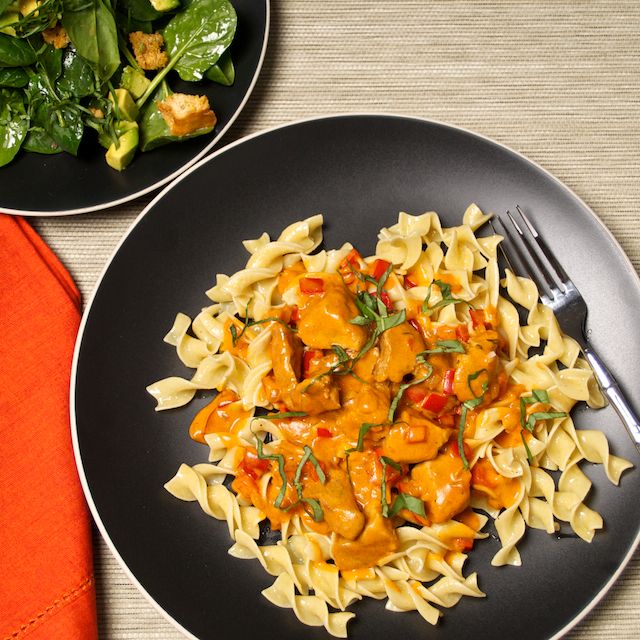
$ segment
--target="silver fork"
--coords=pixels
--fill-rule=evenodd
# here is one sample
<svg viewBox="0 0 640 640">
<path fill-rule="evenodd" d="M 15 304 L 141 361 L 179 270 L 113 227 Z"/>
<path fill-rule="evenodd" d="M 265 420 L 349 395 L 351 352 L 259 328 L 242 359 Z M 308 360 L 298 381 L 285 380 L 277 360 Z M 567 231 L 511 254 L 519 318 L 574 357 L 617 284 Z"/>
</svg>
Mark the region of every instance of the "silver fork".
<svg viewBox="0 0 640 640">
<path fill-rule="evenodd" d="M 506 211 L 507 224 L 499 217 L 494 217 L 495 224 L 490 225 L 505 238 L 500 247 L 512 273 L 529 277 L 537 285 L 541 301 L 552 309 L 563 332 L 577 341 L 591 367 L 602 390 L 626 427 L 639 453 L 640 453 L 640 421 L 621 391 L 614 377 L 589 343 L 586 330 L 587 306 L 582 296 L 563 268 L 519 206 L 515 206 L 517 214 Z"/>
</svg>

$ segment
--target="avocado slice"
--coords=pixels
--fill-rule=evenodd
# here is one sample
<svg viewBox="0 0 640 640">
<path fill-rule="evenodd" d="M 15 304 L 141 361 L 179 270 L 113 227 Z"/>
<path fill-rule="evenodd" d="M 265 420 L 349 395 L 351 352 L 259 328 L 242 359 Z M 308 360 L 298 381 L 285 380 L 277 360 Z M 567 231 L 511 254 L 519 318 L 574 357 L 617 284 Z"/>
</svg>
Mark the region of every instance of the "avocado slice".
<svg viewBox="0 0 640 640">
<path fill-rule="evenodd" d="M 138 125 L 134 122 L 121 122 L 122 132 L 118 137 L 118 142 L 110 145 L 105 155 L 106 161 L 109 166 L 119 171 L 124 170 L 130 163 L 134 156 L 138 146 L 139 138 Z"/>
<path fill-rule="evenodd" d="M 120 82 L 120 87 L 129 91 L 132 97 L 136 100 L 144 94 L 151 81 L 143 73 L 130 66 L 125 66 L 123 70 Z"/>
<path fill-rule="evenodd" d="M 166 12 L 176 8 L 180 5 L 180 0 L 150 0 L 151 4 L 156 11 L 162 12 Z"/>
<path fill-rule="evenodd" d="M 37 0 L 18 0 L 19 12 L 23 15 L 21 16 L 26 16 L 36 11 L 40 2 Z"/>
<path fill-rule="evenodd" d="M 8 35 L 15 36 L 16 34 L 15 29 L 11 25 L 19 21 L 20 15 L 17 11 L 6 11 L 4 14 L 0 15 L 0 32 Z"/>
<path fill-rule="evenodd" d="M 138 115 L 138 108 L 131 94 L 127 89 L 122 88 L 118 88 L 109 94 L 109 98 L 112 103 L 114 103 L 116 116 L 119 120 L 135 121 Z"/>
</svg>

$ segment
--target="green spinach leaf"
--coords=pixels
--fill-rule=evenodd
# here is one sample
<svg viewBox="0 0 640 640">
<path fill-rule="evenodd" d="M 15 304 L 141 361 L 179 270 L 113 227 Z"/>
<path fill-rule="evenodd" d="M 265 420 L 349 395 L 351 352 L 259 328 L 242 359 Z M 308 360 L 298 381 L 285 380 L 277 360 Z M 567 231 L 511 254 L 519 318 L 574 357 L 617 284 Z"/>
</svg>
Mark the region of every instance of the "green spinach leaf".
<svg viewBox="0 0 640 640">
<path fill-rule="evenodd" d="M 229 50 L 226 50 L 221 56 L 217 64 L 207 70 L 205 77 L 209 80 L 225 86 L 232 86 L 235 80 L 235 69 Z"/>
<path fill-rule="evenodd" d="M 65 100 L 61 100 L 53 93 L 50 82 L 44 73 L 36 74 L 31 78 L 27 92 L 30 99 L 30 113 L 32 121 L 47 132 L 54 142 L 64 150 L 76 156 L 84 130 L 84 125 L 82 119 L 82 111 L 76 103 Z"/>
<path fill-rule="evenodd" d="M 36 60 L 36 53 L 28 42 L 24 40 L 10 36 L 6 34 L 0 33 L 0 67 L 23 67 L 32 65 Z"/>
<path fill-rule="evenodd" d="M 52 83 L 62 74 L 62 62 L 63 50 L 49 45 L 38 55 L 38 62 L 41 64 Z"/>
<path fill-rule="evenodd" d="M 169 58 L 181 55 L 174 67 L 183 80 L 192 81 L 201 80 L 209 69 L 218 62 L 219 57 L 228 49 L 235 34 L 237 18 L 234 8 L 227 0 L 192 0 L 184 10 L 174 16 L 165 27 L 163 33 Z"/>
<path fill-rule="evenodd" d="M 118 48 L 118 39 L 114 16 L 110 7 L 102 0 L 64 0 L 64 10 L 62 23 L 79 55 L 91 63 L 101 80 L 105 82 L 113 75 L 120 65 L 120 56 Z"/>
<path fill-rule="evenodd" d="M 21 8 L 27 7 L 30 11 L 24 15 L 19 16 L 18 20 L 11 25 L 16 34 L 19 38 L 26 38 L 35 34 L 40 33 L 52 26 L 57 22 L 62 10 L 62 0 L 41 0 L 35 5 L 31 5 L 27 3 L 21 3 Z"/>
<path fill-rule="evenodd" d="M 23 144 L 22 148 L 27 151 L 32 152 L 49 155 L 61 153 L 63 150 L 44 129 L 45 128 L 36 125 L 36 126 L 31 127 Z"/>
<path fill-rule="evenodd" d="M 164 15 L 153 7 L 149 0 L 119 0 L 117 7 L 118 12 L 130 17 L 137 21 L 146 22 L 150 22 L 156 20 Z"/>
<path fill-rule="evenodd" d="M 62 73 L 58 81 L 57 85 L 60 90 L 79 99 L 93 94 L 97 91 L 94 71 L 91 66 L 85 59 L 81 57 L 73 47 L 67 47 L 64 51 L 62 62 Z"/>
<path fill-rule="evenodd" d="M 16 89 L 9 89 L 5 88 L 0 90 L 0 166 L 3 166 L 11 162 L 19 150 L 26 136 L 29 124 L 29 121 L 24 104 L 23 92 Z"/>
<path fill-rule="evenodd" d="M 23 68 L 17 67 L 12 68 L 4 68 L 0 69 L 0 87 L 22 88 L 27 86 L 29 79 L 27 72 Z"/>
<path fill-rule="evenodd" d="M 165 81 L 160 86 L 144 108 L 141 116 L 138 121 L 140 132 L 140 148 L 143 152 L 148 151 L 172 142 L 182 141 L 190 138 L 209 133 L 212 128 L 200 129 L 190 134 L 183 136 L 176 136 L 172 135 L 169 127 L 157 107 L 157 103 L 173 93 L 170 89 Z"/>
</svg>

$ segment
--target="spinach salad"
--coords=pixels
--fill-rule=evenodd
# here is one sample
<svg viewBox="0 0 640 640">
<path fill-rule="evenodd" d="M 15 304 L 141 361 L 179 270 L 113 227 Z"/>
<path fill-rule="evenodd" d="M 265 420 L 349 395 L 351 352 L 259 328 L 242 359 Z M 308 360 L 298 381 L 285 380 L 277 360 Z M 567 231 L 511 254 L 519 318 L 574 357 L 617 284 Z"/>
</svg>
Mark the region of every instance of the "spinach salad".
<svg viewBox="0 0 640 640">
<path fill-rule="evenodd" d="M 76 155 L 84 136 L 91 136 L 106 149 L 105 159 L 113 169 L 124 170 L 138 151 L 145 152 L 165 144 L 209 133 L 214 129 L 216 118 L 206 96 L 198 95 L 197 85 L 192 94 L 174 93 L 169 84 L 171 71 L 187 82 L 210 81 L 228 86 L 233 84 L 235 72 L 229 49 L 235 35 L 237 19 L 235 10 L 228 0 L 14 0 L 0 0 L 0 167 L 10 163 L 20 150 L 45 154 L 65 152 Z"/>
</svg>

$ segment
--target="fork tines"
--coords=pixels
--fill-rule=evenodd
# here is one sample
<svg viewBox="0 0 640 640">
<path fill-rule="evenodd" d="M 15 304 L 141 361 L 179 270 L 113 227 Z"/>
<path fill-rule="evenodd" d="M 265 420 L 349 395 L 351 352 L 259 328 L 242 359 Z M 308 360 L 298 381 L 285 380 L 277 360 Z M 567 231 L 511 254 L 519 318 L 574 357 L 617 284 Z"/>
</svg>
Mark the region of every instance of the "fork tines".
<svg viewBox="0 0 640 640">
<path fill-rule="evenodd" d="M 514 274 L 530 278 L 537 286 L 543 303 L 552 306 L 554 301 L 567 292 L 566 282 L 570 282 L 569 277 L 519 206 L 516 207 L 517 216 L 508 211 L 505 216 L 509 219 L 506 224 L 501 217 L 496 216 L 491 222 L 492 229 L 504 237 L 500 247 L 509 268 Z"/>
</svg>

